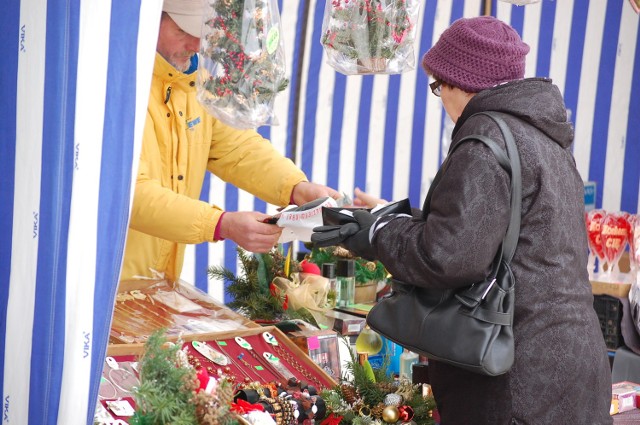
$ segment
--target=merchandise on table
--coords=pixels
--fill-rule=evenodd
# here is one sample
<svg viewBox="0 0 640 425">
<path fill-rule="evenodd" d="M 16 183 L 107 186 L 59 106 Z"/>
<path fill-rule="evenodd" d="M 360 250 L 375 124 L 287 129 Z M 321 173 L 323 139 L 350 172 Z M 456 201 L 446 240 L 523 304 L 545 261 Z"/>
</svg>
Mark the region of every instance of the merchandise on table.
<svg viewBox="0 0 640 425">
<path fill-rule="evenodd" d="M 278 329 L 274 327 L 260 327 L 233 331 L 184 336 L 179 351 L 185 365 L 195 370 L 204 390 L 222 380 L 233 387 L 234 403 L 231 407 L 242 410 L 250 407 L 237 408 L 238 399 L 254 393 L 258 395 L 257 400 L 244 400 L 254 404 L 261 404 L 264 410 L 272 413 L 276 424 L 302 423 L 303 419 L 322 419 L 325 411 L 324 403 L 318 393 L 337 385 L 333 378 L 317 365 Z M 123 400 L 130 404 L 132 409 L 136 409 L 135 388 L 142 382 L 138 365 L 139 357 L 145 351 L 145 344 L 110 344 L 99 393 L 100 408 L 98 413 L 128 422 L 131 416 L 117 413 L 133 412 L 125 408 Z"/>
<path fill-rule="evenodd" d="M 142 343 L 156 330 L 164 328 L 168 337 L 176 337 L 182 333 L 195 334 L 236 330 L 259 326 L 216 301 L 209 295 L 184 282 L 170 282 L 166 280 L 151 281 L 147 280 L 131 280 L 120 283 L 115 305 L 109 343 L 121 344 Z"/>
<path fill-rule="evenodd" d="M 320 367 L 330 376 L 337 381 L 341 378 L 340 358 L 338 346 L 338 334 L 332 330 L 303 330 L 291 332 L 288 336 L 292 341 Z"/>
</svg>

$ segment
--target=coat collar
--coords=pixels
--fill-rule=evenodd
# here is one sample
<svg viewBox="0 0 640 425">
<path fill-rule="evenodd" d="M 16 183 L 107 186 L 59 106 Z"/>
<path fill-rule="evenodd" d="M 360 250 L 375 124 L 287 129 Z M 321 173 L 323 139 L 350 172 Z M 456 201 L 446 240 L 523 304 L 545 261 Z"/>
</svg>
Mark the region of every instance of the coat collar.
<svg viewBox="0 0 640 425">
<path fill-rule="evenodd" d="M 195 83 L 197 72 L 195 72 L 188 74 L 179 71 L 164 58 L 160 54 L 156 52 L 156 55 L 153 75 L 166 83 L 173 84 L 184 85 L 185 89 L 189 87 L 195 89 Z"/>
</svg>

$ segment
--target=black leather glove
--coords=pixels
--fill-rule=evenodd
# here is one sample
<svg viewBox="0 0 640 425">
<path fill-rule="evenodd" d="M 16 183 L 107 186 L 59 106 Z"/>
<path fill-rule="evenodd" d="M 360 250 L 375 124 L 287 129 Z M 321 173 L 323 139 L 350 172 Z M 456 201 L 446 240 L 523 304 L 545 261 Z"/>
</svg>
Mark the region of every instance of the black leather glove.
<svg viewBox="0 0 640 425">
<path fill-rule="evenodd" d="M 373 224 L 379 219 L 367 210 L 356 210 L 354 213 L 354 217 L 357 221 L 360 229 L 352 236 L 346 238 L 342 244 L 346 248 L 348 249 L 357 256 L 370 260 L 375 260 L 376 255 L 369 239 L 370 229 Z"/>
<path fill-rule="evenodd" d="M 330 225 L 315 227 L 311 236 L 311 241 L 315 247 L 339 246 L 345 239 L 357 233 L 360 228 L 357 223 L 348 223 L 341 225 Z"/>
<path fill-rule="evenodd" d="M 351 222 L 343 225 L 323 226 L 314 228 L 311 240 L 316 247 L 320 247 L 340 245 L 348 249 L 355 255 L 370 260 L 375 260 L 375 253 L 369 239 L 369 232 L 372 225 L 377 221 L 378 217 L 365 210 L 355 210 L 352 215 L 356 221 L 355 223 Z"/>
</svg>

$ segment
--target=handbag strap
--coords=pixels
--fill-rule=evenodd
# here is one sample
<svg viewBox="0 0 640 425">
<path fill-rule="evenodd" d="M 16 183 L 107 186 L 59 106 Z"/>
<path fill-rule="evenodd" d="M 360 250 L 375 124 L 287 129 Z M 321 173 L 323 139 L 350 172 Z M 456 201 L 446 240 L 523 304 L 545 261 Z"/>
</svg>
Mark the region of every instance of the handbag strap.
<svg viewBox="0 0 640 425">
<path fill-rule="evenodd" d="M 473 115 L 486 115 L 496 123 L 502 132 L 507 150 L 506 154 L 498 144 L 488 137 L 483 135 L 470 135 L 461 139 L 450 149 L 449 156 L 463 143 L 470 140 L 480 141 L 489 147 L 502 167 L 511 176 L 510 222 L 500 249 L 492 267 L 492 277 L 496 274 L 501 259 L 506 265 L 510 263 L 515 253 L 520 232 L 522 191 L 521 180 L 521 165 L 517 147 L 509 127 L 497 113 L 492 111 L 478 113 Z M 423 218 L 430 212 L 430 205 L 432 193 L 442 176 L 445 167 L 441 167 L 436 174 L 427 194 L 423 207 Z"/>
</svg>

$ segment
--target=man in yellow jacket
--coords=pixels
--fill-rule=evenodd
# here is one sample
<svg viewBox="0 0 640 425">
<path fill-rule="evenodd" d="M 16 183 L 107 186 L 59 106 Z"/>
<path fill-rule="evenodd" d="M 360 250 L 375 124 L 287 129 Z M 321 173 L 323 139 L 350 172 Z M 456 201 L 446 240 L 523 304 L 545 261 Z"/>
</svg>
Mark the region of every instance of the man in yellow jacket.
<svg viewBox="0 0 640 425">
<path fill-rule="evenodd" d="M 268 215 L 258 212 L 227 212 L 198 199 L 207 170 L 224 180 L 274 205 L 302 204 L 326 196 L 338 197 L 339 193 L 328 187 L 308 182 L 304 173 L 272 147 L 271 143 L 252 130 L 238 130 L 224 124 L 208 114 L 196 99 L 196 73 L 203 9 L 202 0 L 164 0 L 154 68 L 130 223 L 126 245 L 121 279 L 129 279 L 135 276 L 152 276 L 152 270 L 164 273 L 169 279 L 179 278 L 183 263 L 185 245 L 229 239 L 248 251 L 267 252 L 276 244 L 281 232 L 279 226 L 262 223 Z"/>
</svg>

